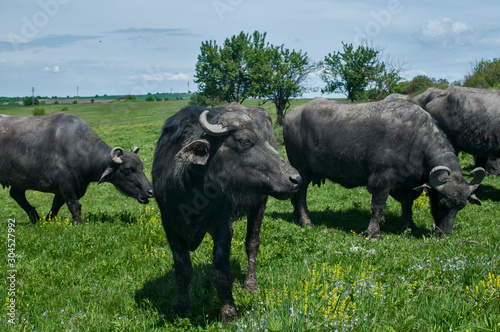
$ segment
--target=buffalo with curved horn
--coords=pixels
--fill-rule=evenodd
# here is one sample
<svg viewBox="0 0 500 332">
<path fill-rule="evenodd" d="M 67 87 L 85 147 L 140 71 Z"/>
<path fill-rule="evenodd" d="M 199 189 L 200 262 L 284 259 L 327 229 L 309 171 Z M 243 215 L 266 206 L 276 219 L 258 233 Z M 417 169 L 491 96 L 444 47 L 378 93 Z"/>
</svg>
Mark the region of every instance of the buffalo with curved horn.
<svg viewBox="0 0 500 332">
<path fill-rule="evenodd" d="M 452 233 L 454 222 L 458 211 L 466 206 L 466 203 L 481 204 L 473 192 L 485 176 L 484 168 L 474 169 L 475 178 L 469 183 L 464 179 L 459 161 L 447 139 L 443 135 L 429 114 L 413 102 L 404 100 L 398 100 L 367 103 L 344 103 L 318 98 L 290 111 L 285 118 L 283 127 L 285 144 L 290 163 L 298 170 L 303 179 L 303 184 L 296 195 L 292 198 L 295 213 L 302 225 L 312 225 L 306 201 L 308 183 L 320 184 L 327 178 L 347 188 L 365 186 L 372 195 L 370 224 L 364 234 L 370 237 L 380 237 L 380 225 L 384 220 L 386 202 L 389 194 L 399 202 L 402 208 L 402 230 L 408 229 L 417 230 L 412 218 L 412 203 L 421 193 L 424 187 L 429 189 L 431 210 L 436 226 L 436 233 L 440 235 Z"/>
<path fill-rule="evenodd" d="M 27 200 L 25 194 L 26 190 L 33 190 L 55 194 L 49 216 L 54 218 L 65 202 L 73 216 L 74 222 L 82 223 L 80 198 L 84 195 L 91 182 L 110 182 L 123 193 L 136 199 L 145 205 L 153 195 L 152 186 L 143 171 L 143 164 L 138 156 L 139 148 L 134 148 L 132 152 L 126 152 L 121 148 L 111 148 L 99 138 L 88 124 L 75 115 L 64 113 L 55 113 L 36 117 L 6 116 L 0 117 L 0 182 L 4 187 L 11 186 L 10 195 L 25 211 L 33 222 L 40 220 L 37 211 Z"/>
<path fill-rule="evenodd" d="M 232 223 L 241 216 L 247 215 L 246 251 L 248 258 L 247 274 L 244 283 L 245 288 L 254 291 L 258 289 L 256 270 L 256 259 L 260 241 L 259 233 L 269 195 L 279 199 L 287 199 L 296 191 L 301 182 L 299 174 L 275 149 L 276 143 L 270 117 L 263 108 L 249 108 L 233 103 L 224 107 L 207 110 L 197 106 L 190 106 L 180 111 L 166 121 L 155 151 L 152 172 L 156 200 L 160 208 L 163 224 L 174 259 L 176 294 L 174 309 L 179 314 L 185 314 L 190 308 L 189 292 L 192 270 L 189 252 L 196 250 L 208 231 L 214 240 L 212 280 L 221 302 L 220 314 L 225 321 L 231 321 L 238 315 L 232 294 L 232 284 L 229 260 L 233 230 Z"/>
</svg>

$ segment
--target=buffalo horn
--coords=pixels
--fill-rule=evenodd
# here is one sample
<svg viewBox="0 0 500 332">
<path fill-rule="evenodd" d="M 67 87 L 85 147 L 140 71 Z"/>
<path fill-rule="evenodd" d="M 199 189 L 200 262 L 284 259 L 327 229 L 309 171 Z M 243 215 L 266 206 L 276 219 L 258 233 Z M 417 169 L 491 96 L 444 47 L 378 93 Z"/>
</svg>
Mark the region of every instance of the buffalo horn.
<svg viewBox="0 0 500 332">
<path fill-rule="evenodd" d="M 471 171 L 473 172 L 470 173 L 474 174 L 474 178 L 470 181 L 469 185 L 474 186 L 476 186 L 480 184 L 484 178 L 486 174 L 485 170 L 483 168 L 479 167 L 478 167 Z"/>
<path fill-rule="evenodd" d="M 121 158 L 121 154 L 122 156 L 124 152 L 122 148 L 118 147 L 116 147 L 111 150 L 111 154 L 110 155 L 113 162 L 117 164 L 122 164 L 123 162 Z"/>
<path fill-rule="evenodd" d="M 200 125 L 206 133 L 212 136 L 221 136 L 227 134 L 228 130 L 228 128 L 226 128 L 220 124 L 210 124 L 207 119 L 207 116 L 209 112 L 210 111 L 207 110 L 203 111 L 199 118 L 199 121 Z"/>
<path fill-rule="evenodd" d="M 444 166 L 436 166 L 431 170 L 429 178 L 429 182 L 432 187 L 433 188 L 438 191 L 439 191 L 443 188 L 442 187 L 446 181 L 442 181 L 439 179 L 439 175 L 440 171 L 446 171 L 448 174 L 448 176 L 451 175 L 451 171 L 448 167 Z"/>
</svg>

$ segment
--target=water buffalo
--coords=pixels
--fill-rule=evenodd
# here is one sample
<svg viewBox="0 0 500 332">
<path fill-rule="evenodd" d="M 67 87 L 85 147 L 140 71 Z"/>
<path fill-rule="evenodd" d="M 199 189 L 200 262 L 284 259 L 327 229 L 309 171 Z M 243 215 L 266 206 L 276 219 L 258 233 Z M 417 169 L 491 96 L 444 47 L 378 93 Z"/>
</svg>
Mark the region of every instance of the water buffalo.
<svg viewBox="0 0 500 332">
<path fill-rule="evenodd" d="M 452 86 L 447 89 L 425 104 L 424 109 L 431 114 L 436 121 L 438 125 L 446 134 L 456 152 L 463 151 L 474 155 L 482 164 L 487 165 L 486 159 L 491 158 L 488 162 L 492 165 L 491 169 L 493 173 L 496 173 L 495 166 L 496 158 L 500 157 L 500 90 L 481 89 Z"/>
<path fill-rule="evenodd" d="M 329 179 L 347 188 L 365 186 L 372 195 L 371 214 L 370 222 L 365 234 L 370 237 L 380 237 L 380 223 L 384 221 L 385 204 L 389 194 L 402 205 L 402 229 L 417 230 L 412 219 L 412 203 L 421 193 L 424 187 L 429 188 L 431 211 L 435 221 L 437 234 L 448 234 L 452 232 L 455 216 L 459 210 L 465 207 L 467 201 L 480 204 L 473 192 L 484 178 L 484 170 L 479 168 L 474 170 L 475 176 L 471 183 L 467 183 L 463 176 L 459 161 L 448 142 L 427 112 L 411 101 L 399 100 L 364 103 L 343 103 L 319 98 L 311 101 L 290 111 L 285 118 L 283 129 L 285 144 L 290 163 L 298 170 L 304 181 L 298 192 L 292 199 L 295 215 L 299 218 L 302 225 L 312 225 L 306 203 L 307 188 L 309 183 L 319 184 L 325 179 Z"/>
<path fill-rule="evenodd" d="M 478 117 L 481 118 L 492 116 L 485 114 L 482 110 L 485 106 L 481 100 L 483 95 L 487 96 L 492 94 L 500 96 L 497 92 L 490 90 L 486 90 L 470 88 L 453 87 L 447 90 L 443 90 L 436 88 L 429 88 L 423 92 L 417 95 L 411 96 L 394 93 L 386 97 L 385 100 L 403 99 L 412 101 L 416 103 L 426 110 L 429 103 L 439 96 L 441 101 L 439 105 L 431 104 L 428 112 L 434 113 L 440 127 L 454 144 L 453 148 L 457 154 L 462 150 L 470 153 L 474 155 L 474 162 L 476 166 L 484 168 L 486 172 L 492 175 L 500 175 L 500 159 L 494 156 L 488 157 L 483 154 L 479 156 L 465 146 L 458 142 L 456 138 L 458 130 L 461 141 L 472 140 L 483 142 L 485 137 L 482 133 L 488 128 L 477 128 L 473 129 L 474 134 L 464 138 L 465 133 L 456 127 L 461 126 L 468 126 L 479 121 L 471 119 Z M 453 115 L 445 114 L 447 107 L 443 107 L 443 99 L 450 98 L 450 93 L 455 94 L 459 94 L 464 93 L 464 98 L 466 94 L 473 93 L 479 101 L 470 103 L 466 102 L 458 102 L 454 105 L 453 96 L 447 102 L 457 108 L 453 113 Z M 500 108 L 499 111 L 494 111 L 493 120 L 498 122 L 500 114 Z M 458 112 L 463 113 L 460 117 L 457 117 Z M 486 121 L 490 121 L 489 117 Z M 493 125 L 490 129 L 495 127 Z"/>
<path fill-rule="evenodd" d="M 141 203 L 148 203 L 148 198 L 153 197 L 152 186 L 143 172 L 143 165 L 138 156 L 138 148 L 134 148 L 133 152 L 125 152 L 120 148 L 111 148 L 100 139 L 87 123 L 75 115 L 64 113 L 55 113 L 48 115 L 34 117 L 14 116 L 0 116 L 0 182 L 4 188 L 11 186 L 10 195 L 27 213 L 32 222 L 39 221 L 39 216 L 36 210 L 26 199 L 25 190 L 32 190 L 56 194 L 48 216 L 55 217 L 62 205 L 66 203 L 76 223 L 81 223 L 81 205 L 79 200 L 85 193 L 90 182 L 110 182 L 126 195 L 136 198 Z"/>
<path fill-rule="evenodd" d="M 229 262 L 232 234 L 232 222 L 241 216 L 247 215 L 246 251 L 248 258 L 248 264 L 244 287 L 253 291 L 259 289 L 255 269 L 257 252 L 260 244 L 259 234 L 268 195 L 281 199 L 287 199 L 298 189 L 301 179 L 299 175 L 275 149 L 275 139 L 270 118 L 266 111 L 260 108 L 246 108 L 241 105 L 233 103 L 224 107 L 207 110 L 198 106 L 189 106 L 168 119 L 165 123 L 155 151 L 152 170 L 153 184 L 168 242 L 173 253 L 176 285 L 175 312 L 182 315 L 190 309 L 189 286 L 191 280 L 192 268 L 189 253 L 199 246 L 208 231 L 214 240 L 212 280 L 221 302 L 221 316 L 226 322 L 236 318 L 237 313 L 232 294 L 232 283 Z"/>
</svg>

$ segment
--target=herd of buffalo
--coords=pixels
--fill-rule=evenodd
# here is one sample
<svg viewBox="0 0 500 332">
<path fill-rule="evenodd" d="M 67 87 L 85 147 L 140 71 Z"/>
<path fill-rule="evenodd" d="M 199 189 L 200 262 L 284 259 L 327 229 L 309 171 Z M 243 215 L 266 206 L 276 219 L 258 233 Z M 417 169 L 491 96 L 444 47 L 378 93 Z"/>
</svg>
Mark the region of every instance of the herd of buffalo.
<svg viewBox="0 0 500 332">
<path fill-rule="evenodd" d="M 226 322 L 235 319 L 237 313 L 233 297 L 229 258 L 233 232 L 232 223 L 240 217 L 247 216 L 246 248 L 248 264 L 244 288 L 257 291 L 256 258 L 260 242 L 259 233 L 269 195 L 282 200 L 291 198 L 295 214 L 301 225 L 313 225 L 306 203 L 307 188 L 310 183 L 319 185 L 328 179 L 347 188 L 365 186 L 372 196 L 370 222 L 364 236 L 378 238 L 388 196 L 392 195 L 402 206 L 402 229 L 417 230 L 412 218 L 412 202 L 427 188 L 437 235 L 451 234 L 456 215 L 468 203 L 481 204 L 474 194 L 484 177 L 486 160 L 493 170 L 500 156 L 500 91 L 452 87 L 445 90 L 430 89 L 416 96 L 392 95 L 381 101 L 365 103 L 347 103 L 318 98 L 290 111 L 284 119 L 283 136 L 289 162 L 277 151 L 271 118 L 264 109 L 247 107 L 234 103 L 222 107 L 207 109 L 197 106 L 188 106 L 166 120 L 155 150 L 152 168 L 152 186 L 146 176 L 136 147 L 130 153 L 118 147 L 112 148 L 105 144 L 83 120 L 71 114 L 57 113 L 38 117 L 0 116 L 0 184 L 10 188 L 10 195 L 25 211 L 33 223 L 39 220 L 38 212 L 26 199 L 25 190 L 33 190 L 55 194 L 49 216 L 54 217 L 65 202 L 76 223 L 82 222 L 80 200 L 91 182 L 110 182 L 122 192 L 145 204 L 154 196 L 160 209 L 164 228 L 174 259 L 176 294 L 174 308 L 178 314 L 185 314 L 190 308 L 189 292 L 192 270 L 189 252 L 195 250 L 208 232 L 214 240 L 212 280 L 221 302 L 221 316 Z M 484 163 L 472 171 L 473 179 L 469 182 L 465 179 L 457 155 L 461 151 L 471 154 Z"/>
</svg>

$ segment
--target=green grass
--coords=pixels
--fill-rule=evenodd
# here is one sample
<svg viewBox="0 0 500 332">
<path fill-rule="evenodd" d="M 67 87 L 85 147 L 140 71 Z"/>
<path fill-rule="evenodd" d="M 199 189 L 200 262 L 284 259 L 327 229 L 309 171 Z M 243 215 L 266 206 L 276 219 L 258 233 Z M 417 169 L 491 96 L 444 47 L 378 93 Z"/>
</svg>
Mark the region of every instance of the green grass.
<svg viewBox="0 0 500 332">
<path fill-rule="evenodd" d="M 483 206 L 469 205 L 457 215 L 453 236 L 440 239 L 430 236 L 415 237 L 399 233 L 401 212 L 398 204 L 389 198 L 386 213 L 386 223 L 381 227 L 384 241 L 369 241 L 358 234 L 367 227 L 370 215 L 370 196 L 364 188 L 348 190 L 331 183 L 309 189 L 308 200 L 315 228 L 302 228 L 293 220 L 291 203 L 270 198 L 262 229 L 257 271 L 260 289 L 255 295 L 242 289 L 246 269 L 245 238 L 245 220 L 234 223 L 231 262 L 234 284 L 233 292 L 241 317 L 226 326 L 220 321 L 218 300 L 210 281 L 213 243 L 208 235 L 192 256 L 194 270 L 191 294 L 192 311 L 186 319 L 173 315 L 174 283 L 173 262 L 154 199 L 148 206 L 138 204 L 134 199 L 123 196 L 110 184 L 92 184 L 81 201 L 85 226 L 72 226 L 67 208 L 63 207 L 57 220 L 30 224 L 26 215 L 8 195 L 8 189 L 0 190 L 0 242 L 8 244 L 8 219 L 15 219 L 15 282 L 16 325 L 8 324 L 8 248 L 4 244 L 0 259 L 1 271 L 5 287 L 0 287 L 5 304 L 0 315 L 0 330 L 25 331 L 247 331 L 255 330 L 270 331 L 500 331 L 500 177 L 486 177 L 478 194 Z M 138 145 L 149 178 L 155 145 L 165 119 L 185 105 L 185 101 L 169 102 L 139 102 L 84 105 L 45 105 L 46 114 L 66 108 L 88 122 L 107 144 L 128 149 Z M 414 207 L 414 220 L 425 233 L 432 231 L 433 225 L 426 198 L 422 196 Z M 50 210 L 52 195 L 29 191 L 28 199 L 42 212 Z M 32 115 L 31 108 L 2 108 L 1 113 L 15 115 Z M 472 157 L 462 155 L 461 159 L 466 175 L 471 169 Z M 272 104 L 265 104 L 265 108 L 274 116 Z M 280 128 L 276 127 L 278 142 L 282 142 Z M 257 101 L 248 101 L 246 105 L 256 105 Z M 282 143 L 278 149 L 284 154 Z"/>
</svg>

